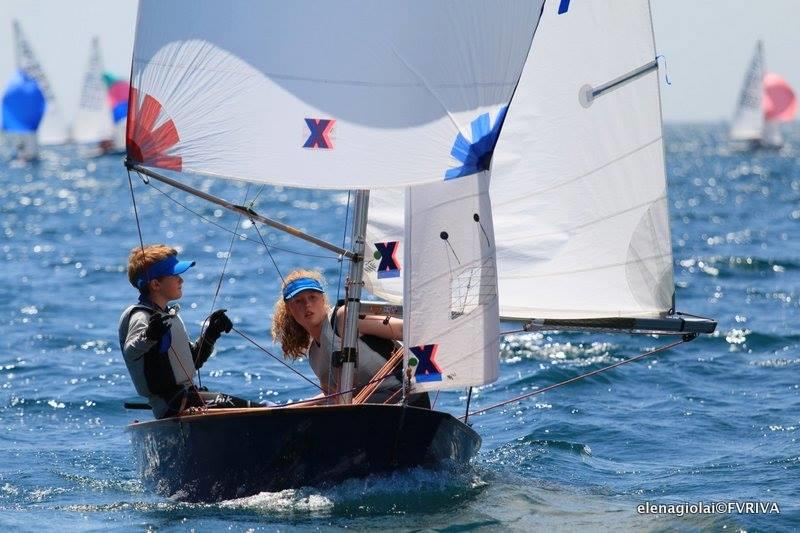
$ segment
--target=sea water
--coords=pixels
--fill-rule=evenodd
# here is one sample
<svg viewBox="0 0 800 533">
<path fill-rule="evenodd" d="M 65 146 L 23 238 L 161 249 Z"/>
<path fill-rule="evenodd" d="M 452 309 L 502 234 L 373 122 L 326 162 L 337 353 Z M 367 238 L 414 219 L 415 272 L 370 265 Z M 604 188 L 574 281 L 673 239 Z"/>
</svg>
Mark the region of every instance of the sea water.
<svg viewBox="0 0 800 533">
<path fill-rule="evenodd" d="M 718 331 L 673 350 L 472 418 L 484 447 L 468 469 L 419 469 L 347 481 L 327 489 L 303 488 L 210 504 L 186 504 L 146 492 L 139 479 L 125 425 L 151 416 L 147 411 L 125 411 L 122 403 L 137 399 L 118 348 L 117 323 L 121 311 L 137 297 L 125 274 L 127 253 L 140 242 L 128 178 L 119 156 L 85 160 L 71 147 L 43 148 L 40 162 L 27 165 L 0 164 L 2 219 L 0 309 L 0 524 L 15 530 L 312 530 L 316 529 L 485 530 L 499 529 L 790 530 L 800 527 L 800 167 L 800 128 L 788 130 L 788 147 L 778 152 L 731 152 L 722 125 L 672 125 L 665 130 L 678 309 L 718 319 Z M 338 258 L 186 194 L 131 175 L 143 241 L 172 243 L 198 265 L 186 274 L 181 313 L 193 335 L 212 308 L 226 308 L 238 328 L 279 358 L 267 332 L 282 273 L 301 267 L 322 268 L 335 294 L 341 268 Z M 669 342 L 667 338 L 572 334 L 509 335 L 503 339 L 500 380 L 475 392 L 471 406 L 477 409 L 588 372 Z M 315 394 L 314 388 L 234 332 L 220 339 L 217 353 L 201 370 L 202 385 L 260 401 L 287 402 Z M 347 192 L 303 191 L 216 181 L 195 176 L 190 183 L 333 242 L 343 242 Z M 436 407 L 461 415 L 467 402 L 463 391 L 440 393 Z M 691 505 L 733 503 L 723 512 L 691 513 Z M 643 506 L 663 506 L 661 514 L 640 514 Z M 306 361 L 293 367 L 311 377 Z M 749 510 L 745 502 L 767 504 Z"/>
</svg>

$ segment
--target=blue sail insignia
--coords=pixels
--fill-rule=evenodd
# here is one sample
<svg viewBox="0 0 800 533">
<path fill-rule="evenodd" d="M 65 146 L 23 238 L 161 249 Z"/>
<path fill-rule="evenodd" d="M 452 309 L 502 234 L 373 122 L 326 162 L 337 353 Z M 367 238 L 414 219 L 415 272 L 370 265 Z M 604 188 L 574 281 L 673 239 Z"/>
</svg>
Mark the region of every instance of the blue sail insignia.
<svg viewBox="0 0 800 533">
<path fill-rule="evenodd" d="M 451 155 L 463 164 L 462 166 L 448 169 L 445 173 L 445 181 L 477 173 L 488 169 L 490 164 L 492 155 L 507 111 L 507 106 L 503 106 L 499 111 L 493 126 L 491 126 L 489 113 L 482 114 L 471 122 L 472 143 L 467 140 L 462 133 L 458 134 L 451 150 Z"/>
</svg>

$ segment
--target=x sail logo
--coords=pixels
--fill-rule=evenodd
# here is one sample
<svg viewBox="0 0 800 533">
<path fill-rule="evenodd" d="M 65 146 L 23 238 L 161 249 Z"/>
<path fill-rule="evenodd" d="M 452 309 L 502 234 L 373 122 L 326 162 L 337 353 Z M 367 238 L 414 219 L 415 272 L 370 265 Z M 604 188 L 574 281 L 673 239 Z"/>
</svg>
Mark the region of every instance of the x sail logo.
<svg viewBox="0 0 800 533">
<path fill-rule="evenodd" d="M 375 258 L 380 260 L 377 272 L 378 279 L 391 278 L 399 277 L 401 268 L 396 257 L 399 241 L 384 242 L 375 243 L 376 251 Z"/>
<path fill-rule="evenodd" d="M 335 119 L 323 119 L 305 118 L 305 121 L 310 131 L 310 135 L 303 146 L 303 148 L 322 149 L 334 149 L 333 144 L 330 138 L 331 131 L 335 123 Z"/>
<path fill-rule="evenodd" d="M 417 383 L 436 381 L 442 381 L 442 371 L 435 361 L 438 345 L 434 344 L 411 347 L 410 349 L 418 361 L 415 372 L 415 378 Z"/>
</svg>

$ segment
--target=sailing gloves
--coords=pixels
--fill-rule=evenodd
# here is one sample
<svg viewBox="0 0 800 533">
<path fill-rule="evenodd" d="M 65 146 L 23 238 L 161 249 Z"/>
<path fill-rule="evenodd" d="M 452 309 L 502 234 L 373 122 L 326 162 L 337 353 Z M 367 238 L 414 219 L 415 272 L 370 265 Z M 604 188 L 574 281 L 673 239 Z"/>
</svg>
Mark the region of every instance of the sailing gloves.
<svg viewBox="0 0 800 533">
<path fill-rule="evenodd" d="M 218 340 L 222 332 L 229 333 L 234 325 L 232 323 L 225 313 L 226 309 L 220 309 L 213 312 L 208 318 L 208 325 L 205 332 L 205 339 L 212 344 Z"/>
<path fill-rule="evenodd" d="M 150 317 L 145 334 L 146 339 L 150 341 L 160 341 L 164 334 L 170 329 L 171 325 L 169 321 L 172 317 L 171 315 L 159 313 L 153 313 Z"/>
</svg>

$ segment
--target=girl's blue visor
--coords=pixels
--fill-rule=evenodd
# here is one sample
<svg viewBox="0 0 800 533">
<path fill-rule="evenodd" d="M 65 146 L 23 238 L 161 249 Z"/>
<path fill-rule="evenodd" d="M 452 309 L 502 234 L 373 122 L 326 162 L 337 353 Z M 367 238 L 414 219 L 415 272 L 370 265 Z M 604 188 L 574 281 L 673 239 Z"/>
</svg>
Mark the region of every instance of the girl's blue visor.
<svg viewBox="0 0 800 533">
<path fill-rule="evenodd" d="M 298 294 L 303 291 L 309 290 L 318 291 L 316 292 L 325 293 L 319 281 L 312 278 L 299 278 L 292 281 L 285 286 L 283 290 L 283 297 L 284 301 L 289 300 Z"/>
</svg>

